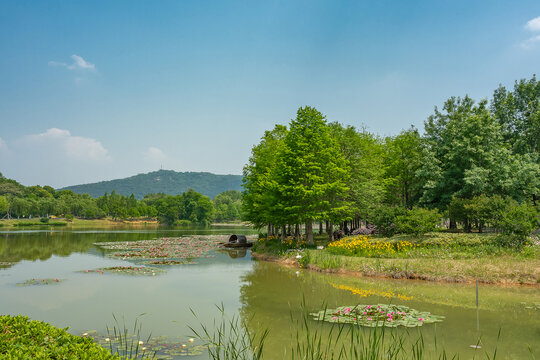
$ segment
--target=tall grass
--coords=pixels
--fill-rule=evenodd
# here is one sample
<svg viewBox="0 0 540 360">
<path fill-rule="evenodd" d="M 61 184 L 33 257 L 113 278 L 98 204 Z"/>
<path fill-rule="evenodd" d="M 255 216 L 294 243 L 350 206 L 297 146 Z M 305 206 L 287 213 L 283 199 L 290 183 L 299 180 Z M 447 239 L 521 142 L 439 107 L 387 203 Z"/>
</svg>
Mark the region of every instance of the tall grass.
<svg viewBox="0 0 540 360">
<path fill-rule="evenodd" d="M 111 329 L 107 324 L 107 331 L 110 341 L 108 342 L 110 351 L 114 355 L 118 355 L 123 358 L 128 359 L 154 359 L 156 355 L 156 352 L 147 352 L 145 347 L 141 344 L 149 343 L 151 337 L 150 333 L 144 342 L 141 339 L 142 324 L 138 319 L 145 314 L 138 315 L 135 320 L 132 333 L 130 333 L 129 329 L 123 317 L 121 325 L 113 313 L 113 317 L 115 322 Z"/>
<path fill-rule="evenodd" d="M 190 326 L 189 327 L 195 337 L 203 341 L 207 347 L 209 358 L 213 360 L 257 360 L 262 359 L 264 343 L 268 334 L 268 329 L 258 333 L 249 332 L 246 321 L 237 316 L 229 318 L 225 315 L 224 305 L 217 306 L 221 316 L 218 320 L 214 319 L 213 325 L 210 329 L 207 325 L 200 323 L 200 329 L 197 330 Z M 198 319 L 196 313 L 192 310 L 193 315 Z"/>
</svg>

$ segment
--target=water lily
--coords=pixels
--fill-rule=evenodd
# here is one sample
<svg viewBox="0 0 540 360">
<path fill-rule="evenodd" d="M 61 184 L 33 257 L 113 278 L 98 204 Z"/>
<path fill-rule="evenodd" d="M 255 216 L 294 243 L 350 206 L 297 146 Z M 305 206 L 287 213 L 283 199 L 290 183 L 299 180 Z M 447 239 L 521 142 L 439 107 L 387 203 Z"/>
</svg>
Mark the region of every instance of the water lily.
<svg viewBox="0 0 540 360">
<path fill-rule="evenodd" d="M 188 340 L 191 344 L 192 342 L 193 344 L 194 340 L 193 338 L 189 338 Z"/>
<path fill-rule="evenodd" d="M 106 343 L 107 342 L 110 342 L 110 338 L 105 338 Z"/>
<path fill-rule="evenodd" d="M 138 343 L 139 345 L 143 345 L 143 341 L 139 341 Z"/>
</svg>

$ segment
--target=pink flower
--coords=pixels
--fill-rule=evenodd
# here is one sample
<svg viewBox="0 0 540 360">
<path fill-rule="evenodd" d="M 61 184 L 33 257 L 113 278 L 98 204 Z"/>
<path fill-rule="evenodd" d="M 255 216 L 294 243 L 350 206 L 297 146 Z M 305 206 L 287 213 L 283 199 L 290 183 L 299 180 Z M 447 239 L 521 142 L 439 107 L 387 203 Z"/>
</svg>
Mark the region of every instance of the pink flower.
<svg viewBox="0 0 540 360">
<path fill-rule="evenodd" d="M 339 319 L 335 316 L 331 319 L 335 320 Z"/>
<path fill-rule="evenodd" d="M 368 321 L 371 321 L 373 319 L 371 318 L 367 318 Z"/>
<path fill-rule="evenodd" d="M 365 308 L 368 309 L 369 309 L 373 306 L 371 305 L 369 305 Z"/>
<path fill-rule="evenodd" d="M 419 322 L 420 320 L 421 322 L 425 320 L 423 318 L 419 318 Z"/>
<path fill-rule="evenodd" d="M 361 313 L 364 315 L 365 315 L 368 313 L 366 312 Z"/>
</svg>

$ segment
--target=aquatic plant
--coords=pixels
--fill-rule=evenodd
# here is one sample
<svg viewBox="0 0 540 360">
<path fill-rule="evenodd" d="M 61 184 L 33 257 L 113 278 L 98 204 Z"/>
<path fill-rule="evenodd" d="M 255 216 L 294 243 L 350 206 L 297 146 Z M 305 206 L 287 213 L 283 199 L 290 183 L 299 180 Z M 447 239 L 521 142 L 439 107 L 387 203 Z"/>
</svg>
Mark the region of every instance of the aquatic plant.
<svg viewBox="0 0 540 360">
<path fill-rule="evenodd" d="M 196 264 L 196 262 L 188 260 L 150 260 L 148 261 L 139 262 L 142 264 L 153 265 L 181 265 L 192 264 Z"/>
<path fill-rule="evenodd" d="M 94 244 L 106 250 L 117 250 L 117 252 L 107 254 L 108 257 L 127 259 L 190 259 L 204 257 L 214 257 L 208 253 L 217 248 L 219 240 L 225 240 L 224 236 L 192 236 L 190 237 L 164 238 L 152 240 L 117 242 L 99 243 Z"/>
<path fill-rule="evenodd" d="M 209 358 L 213 360 L 257 360 L 261 359 L 263 355 L 264 343 L 268 335 L 268 330 L 264 330 L 260 332 L 249 332 L 247 322 L 237 316 L 228 319 L 225 314 L 224 305 L 217 306 L 220 313 L 220 320 L 214 322 L 211 327 L 201 323 L 199 330 L 189 326 L 195 338 L 203 342 L 208 352 Z M 193 316 L 198 319 L 196 314 L 192 311 Z"/>
<path fill-rule="evenodd" d="M 324 321 L 332 323 L 342 323 L 355 324 L 370 327 L 395 327 L 399 326 L 412 327 L 418 327 L 428 323 L 441 322 L 444 317 L 435 315 L 428 312 L 422 312 L 403 305 L 382 304 L 372 305 L 360 305 L 353 306 L 345 306 L 334 309 L 327 309 L 311 314 L 315 320 Z"/>
<path fill-rule="evenodd" d="M 28 286 L 39 285 L 37 286 L 44 285 L 54 285 L 64 281 L 64 279 L 52 278 L 36 279 L 32 278 L 34 279 L 28 279 L 21 283 L 17 283 L 17 286 Z"/>
<path fill-rule="evenodd" d="M 163 269 L 154 267 L 142 266 L 114 266 L 112 267 L 99 268 L 95 269 L 78 271 L 85 273 L 98 273 L 103 274 L 107 273 L 112 274 L 135 275 L 154 276 L 166 272 Z"/>
</svg>

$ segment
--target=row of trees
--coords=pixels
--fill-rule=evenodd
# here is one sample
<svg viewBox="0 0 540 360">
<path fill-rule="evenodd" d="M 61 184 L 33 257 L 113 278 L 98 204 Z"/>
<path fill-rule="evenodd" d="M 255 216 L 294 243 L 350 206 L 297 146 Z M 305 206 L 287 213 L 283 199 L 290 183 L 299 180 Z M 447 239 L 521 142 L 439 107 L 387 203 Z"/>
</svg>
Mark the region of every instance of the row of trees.
<svg viewBox="0 0 540 360">
<path fill-rule="evenodd" d="M 459 222 L 467 229 L 471 228 L 471 222 L 465 224 L 449 207 L 452 202 L 481 200 L 480 196 L 491 197 L 497 194 L 504 201 L 511 198 L 518 204 L 527 203 L 535 207 L 540 193 L 540 83 L 534 77 L 516 82 L 512 91 L 501 86 L 496 90 L 491 101 L 483 100 L 477 103 L 469 97 L 449 99 L 426 120 L 423 134 L 413 127 L 390 137 L 381 137 L 351 126 L 344 126 L 336 122 L 328 123 L 324 115 L 312 107 L 302 107 L 288 126 L 276 125 L 274 129 L 266 132 L 260 142 L 252 150 L 252 155 L 244 169 L 244 213 L 247 219 L 259 227 L 268 226 L 269 235 L 278 231 L 284 234 L 290 225 L 305 224 L 307 241 L 312 242 L 311 223 L 325 221 L 331 237 L 333 223 L 358 227 L 362 221 L 371 223 L 387 207 L 436 209 L 450 218 L 449 226 L 455 228 Z M 482 222 L 472 222 L 480 227 Z"/>
<path fill-rule="evenodd" d="M 0 173 L 0 217 L 13 217 L 17 218 L 44 217 L 67 215 L 89 219 L 109 217 L 115 219 L 158 218 L 161 222 L 169 224 L 183 223 L 207 224 L 213 221 L 233 221 L 240 220 L 241 212 L 241 193 L 237 191 L 227 191 L 216 196 L 213 201 L 203 195 L 192 190 L 176 196 L 163 194 L 148 194 L 140 201 L 136 199 L 134 195 L 124 196 L 113 192 L 94 199 L 89 194 L 76 194 L 69 190 L 56 191 L 51 186 L 32 186 L 26 187 L 13 180 L 5 178 Z"/>
</svg>

